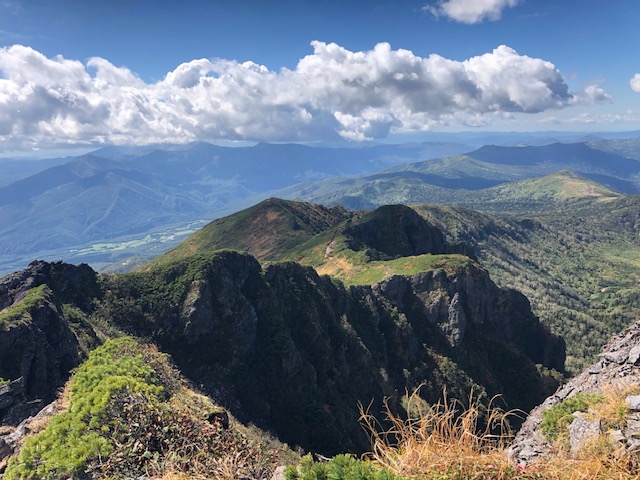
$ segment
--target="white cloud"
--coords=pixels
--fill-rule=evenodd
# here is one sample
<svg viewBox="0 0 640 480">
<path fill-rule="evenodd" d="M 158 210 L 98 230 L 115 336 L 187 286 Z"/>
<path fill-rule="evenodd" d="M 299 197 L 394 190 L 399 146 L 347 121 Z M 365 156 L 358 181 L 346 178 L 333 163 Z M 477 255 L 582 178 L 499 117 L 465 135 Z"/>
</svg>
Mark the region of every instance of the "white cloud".
<svg viewBox="0 0 640 480">
<path fill-rule="evenodd" d="M 586 86 L 583 92 L 581 92 L 575 95 L 573 101 L 576 104 L 590 104 L 602 102 L 611 102 L 614 98 L 603 89 L 596 84 Z"/>
<path fill-rule="evenodd" d="M 428 5 L 423 8 L 437 17 L 443 16 L 455 21 L 467 24 L 473 24 L 482 22 L 486 19 L 495 21 L 501 18 L 502 11 L 508 7 L 512 7 L 518 4 L 521 0 L 440 0 L 434 5 Z"/>
<path fill-rule="evenodd" d="M 628 111 L 619 113 L 607 113 L 601 114 L 587 113 L 583 113 L 563 118 L 558 118 L 554 116 L 545 117 L 538 120 L 538 123 L 544 124 L 565 125 L 604 124 L 637 124 L 640 120 L 640 112 L 629 110 Z"/>
<path fill-rule="evenodd" d="M 448 59 L 435 54 L 422 58 L 407 50 L 394 50 L 386 43 L 377 44 L 370 52 L 353 52 L 333 43 L 312 42 L 313 53 L 301 59 L 295 69 L 283 69 L 277 72 L 252 62 L 200 59 L 182 64 L 156 83 L 146 83 L 127 68 L 115 66 L 103 58 L 92 58 L 85 63 L 60 57 L 48 58 L 31 48 L 17 45 L 0 49 L 0 149 L 10 150 L 107 143 L 125 144 L 129 143 L 182 142 L 194 140 L 313 140 L 342 138 L 356 140 L 386 137 L 390 132 L 427 130 L 437 125 L 487 125 L 496 115 L 504 117 L 516 112 L 533 113 L 563 108 L 574 104 L 607 100 L 607 93 L 595 85 L 578 94 L 570 93 L 564 79 L 551 62 L 522 55 L 505 46 L 461 62 Z"/>
<path fill-rule="evenodd" d="M 634 76 L 630 81 L 630 86 L 633 91 L 640 93 L 640 73 L 639 73 L 634 75 Z"/>
</svg>

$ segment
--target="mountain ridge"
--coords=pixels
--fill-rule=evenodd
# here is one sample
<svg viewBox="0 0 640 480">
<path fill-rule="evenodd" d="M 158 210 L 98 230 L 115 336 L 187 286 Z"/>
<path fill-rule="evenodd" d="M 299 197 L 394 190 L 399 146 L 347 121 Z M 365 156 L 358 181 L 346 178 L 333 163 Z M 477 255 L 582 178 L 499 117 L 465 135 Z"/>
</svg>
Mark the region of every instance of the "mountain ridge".
<svg viewBox="0 0 640 480">
<path fill-rule="evenodd" d="M 496 287 L 485 270 L 471 260 L 449 269 L 439 264 L 412 272 L 395 272 L 373 283 L 350 286 L 291 261 L 261 265 L 255 258 L 229 249 L 191 254 L 124 275 L 98 275 L 85 266 L 72 268 L 63 264 L 35 263 L 26 271 L 9 278 L 5 288 L 0 288 L 6 332 L 26 327 L 42 331 L 37 319 L 43 305 L 56 306 L 49 310 L 61 327 L 74 322 L 106 338 L 124 333 L 154 340 L 163 351 L 169 352 L 184 373 L 240 419 L 274 431 L 283 440 L 316 451 L 333 454 L 340 450 L 363 451 L 368 443 L 357 424 L 356 404 L 391 396 L 398 403 L 401 392 L 427 381 L 426 400 L 434 401 L 444 385 L 462 399 L 470 387 L 488 397 L 501 392 L 508 406 L 529 409 L 554 382 L 534 365 L 563 371 L 565 343 L 546 329 L 531 312 L 527 299 L 517 292 Z M 409 207 L 394 206 L 342 227 L 352 241 L 362 242 L 352 248 L 386 258 L 400 260 L 408 253 L 451 248 L 435 227 L 414 230 L 421 220 Z M 384 244 L 368 233 L 373 220 L 403 227 L 407 243 L 391 240 Z M 25 356 L 34 345 L 17 346 L 19 352 L 0 349 L 0 355 Z M 17 373 L 3 370 L 7 360 L 0 359 L 0 377 L 13 380 Z M 24 301 L 33 293 L 47 290 L 46 301 Z M 76 269 L 88 278 L 81 281 L 96 289 L 79 288 Z M 89 335 L 77 327 L 70 330 L 75 339 Z M 27 393 L 31 388 L 30 372 L 22 372 Z M 64 379 L 62 374 L 47 387 L 53 389 Z M 40 347 L 45 359 L 56 349 Z M 271 207 L 289 202 L 271 201 Z M 420 238 L 429 248 L 415 242 Z M 317 207 L 326 215 L 329 209 Z"/>
</svg>

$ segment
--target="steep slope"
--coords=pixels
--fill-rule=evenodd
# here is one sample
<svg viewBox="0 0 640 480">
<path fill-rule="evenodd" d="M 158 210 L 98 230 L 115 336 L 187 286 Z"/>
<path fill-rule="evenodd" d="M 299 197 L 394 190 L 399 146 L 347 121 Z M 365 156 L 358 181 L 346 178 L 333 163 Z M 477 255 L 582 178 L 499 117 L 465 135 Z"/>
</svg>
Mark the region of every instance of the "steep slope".
<svg viewBox="0 0 640 480">
<path fill-rule="evenodd" d="M 84 360 L 88 351 L 97 345 L 99 341 L 93 329 L 78 312 L 89 307 L 91 300 L 98 292 L 95 274 L 88 266 L 76 267 L 64 264 L 49 264 L 42 262 L 35 262 L 25 270 L 1 279 L 0 284 L 0 378 L 13 381 L 0 400 L 0 421 L 4 424 L 16 424 L 26 416 L 33 413 L 53 399 L 56 391 L 67 380 L 70 371 Z"/>
<path fill-rule="evenodd" d="M 529 464 L 550 455 L 553 451 L 566 450 L 574 457 L 579 456 L 582 449 L 599 442 L 600 455 L 604 453 L 620 459 L 625 451 L 636 455 L 640 446 L 640 323 L 636 323 L 611 339 L 600 354 L 598 361 L 560 388 L 531 412 L 510 449 L 510 455 L 521 464 Z M 553 418 L 559 419 L 554 423 Z"/>
<path fill-rule="evenodd" d="M 456 397 L 466 399 L 470 388 L 484 398 L 501 392 L 507 407 L 528 409 L 535 404 L 554 382 L 542 375 L 536 364 L 548 369 L 563 370 L 564 342 L 548 332 L 532 314 L 526 298 L 515 291 L 498 289 L 483 269 L 470 259 L 457 263 L 449 260 L 411 271 L 394 271 L 373 285 L 346 286 L 292 261 L 264 267 L 253 257 L 228 250 L 192 255 L 142 271 L 123 275 L 99 276 L 86 267 L 38 263 L 11 281 L 6 296 L 11 329 L 24 328 L 25 339 L 44 326 L 32 320 L 35 314 L 23 318 L 19 300 L 47 290 L 46 302 L 27 302 L 28 312 L 55 311 L 68 345 L 81 352 L 81 331 L 88 339 L 125 332 L 154 340 L 162 350 L 171 354 L 179 368 L 216 400 L 240 418 L 272 431 L 285 441 L 319 452 L 362 451 L 370 446 L 358 424 L 357 404 L 375 401 L 373 411 L 380 411 L 380 403 L 386 395 L 397 401 L 404 391 L 425 383 L 424 399 L 435 402 L 444 386 Z M 361 241 L 361 250 L 392 256 L 421 251 L 415 214 L 401 206 L 353 223 L 349 239 Z M 32 378 L 19 367 L 30 364 L 35 345 L 17 342 L 15 348 L 2 349 L 2 379 Z M 82 357 L 80 353 L 67 362 L 64 348 L 52 341 L 41 349 L 58 374 L 47 385 L 56 389 Z M 372 222 L 384 220 L 388 216 L 407 231 L 385 244 L 370 235 Z M 447 248 L 441 233 L 429 226 L 428 248 Z M 403 257 L 383 261 L 402 261 Z"/>
<path fill-rule="evenodd" d="M 270 247 L 268 256 L 259 256 L 270 261 L 292 260 L 315 268 L 318 273 L 330 275 L 348 285 L 368 285 L 395 274 L 409 274 L 437 268 L 454 269 L 472 263 L 468 256 L 476 257 L 499 285 L 518 289 L 530 299 L 535 313 L 555 332 L 568 340 L 568 369 L 573 372 L 579 371 L 592 360 L 611 335 L 639 319 L 634 300 L 640 292 L 640 246 L 636 240 L 640 227 L 640 197 L 621 197 L 614 192 L 569 172 L 492 188 L 495 208 L 532 209 L 535 202 L 546 215 L 535 220 L 501 218 L 455 207 L 413 206 L 418 215 L 410 208 L 397 205 L 382 207 L 372 212 L 349 212 L 347 219 L 331 227 L 331 223 L 342 217 L 333 217 L 332 222 L 311 222 L 316 229 L 297 228 L 311 223 L 301 220 L 330 210 L 304 203 L 286 202 L 273 199 L 258 206 L 212 223 L 194 237 L 194 244 L 203 251 L 218 248 L 248 249 L 252 254 L 260 255 L 266 238 Z M 196 249 L 189 239 L 184 246 L 159 258 L 142 268 L 185 257 Z M 246 239 L 256 242 L 257 249 L 247 244 Z M 201 239 L 214 239 L 209 244 Z"/>
<path fill-rule="evenodd" d="M 103 278 L 104 297 L 96 315 L 110 319 L 122 330 L 156 339 L 163 350 L 170 352 L 184 372 L 242 419 L 248 419 L 263 427 L 273 429 L 284 441 L 325 453 L 368 448 L 357 422 L 356 404 L 393 397 L 424 382 L 426 399 L 433 402 L 446 384 L 452 394 L 464 399 L 470 387 L 490 395 L 501 392 L 509 407 L 529 408 L 546 384 L 534 364 L 562 370 L 564 345 L 562 340 L 549 334 L 531 313 L 526 299 L 516 292 L 497 289 L 483 269 L 472 263 L 449 269 L 438 268 L 408 276 L 394 275 L 372 286 L 346 287 L 295 263 L 274 264 L 263 270 L 255 258 L 229 251 L 192 256 L 172 264 L 163 264 L 147 271 Z"/>
<path fill-rule="evenodd" d="M 180 472 L 186 478 L 231 478 L 270 478 L 278 464 L 296 458 L 286 447 L 244 427 L 208 398 L 194 390 L 172 365 L 169 358 L 151 345 L 143 344 L 128 336 L 108 341 L 90 354 L 86 362 L 79 366 L 60 398 L 32 419 L 26 421 L 10 432 L 0 433 L 0 472 L 6 480 L 30 478 L 162 478 Z M 6 465 L 6 454 L 18 452 Z"/>
<path fill-rule="evenodd" d="M 628 325 L 640 320 L 636 305 L 640 275 L 640 246 L 637 241 L 640 212 L 640 197 L 624 197 L 619 199 L 592 203 L 590 207 L 533 220 L 501 218 L 455 207 L 415 206 L 416 211 L 430 222 L 443 230 L 449 242 L 464 242 L 472 247 L 479 260 L 488 270 L 498 285 L 515 288 L 522 292 L 531 300 L 534 311 L 552 331 L 563 336 L 568 342 L 568 368 L 576 373 L 592 362 L 608 338 Z"/>
</svg>

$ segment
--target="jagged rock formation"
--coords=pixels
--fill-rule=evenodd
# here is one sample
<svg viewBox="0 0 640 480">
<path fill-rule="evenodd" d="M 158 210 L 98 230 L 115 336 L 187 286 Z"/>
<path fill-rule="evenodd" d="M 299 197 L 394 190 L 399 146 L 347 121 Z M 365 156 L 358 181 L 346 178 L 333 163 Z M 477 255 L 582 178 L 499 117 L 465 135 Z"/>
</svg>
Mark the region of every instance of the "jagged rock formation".
<svg viewBox="0 0 640 480">
<path fill-rule="evenodd" d="M 539 324 L 523 295 L 495 287 L 483 269 L 472 263 L 453 271 L 441 269 L 407 277 L 393 276 L 376 285 L 346 288 L 309 268 L 290 262 L 263 267 L 251 256 L 230 251 L 222 251 L 124 276 L 99 276 L 86 267 L 74 267 L 62 264 L 33 263 L 28 270 L 5 280 L 5 305 L 14 305 L 2 313 L 12 312 L 35 292 L 47 292 L 26 310 L 25 320 L 4 323 L 0 342 L 13 337 L 23 339 L 0 348 L 3 379 L 25 378 L 25 399 L 50 398 L 83 357 L 83 340 L 97 340 L 86 319 L 106 319 L 116 328 L 153 339 L 175 358 L 178 367 L 236 415 L 273 431 L 283 440 L 325 453 L 365 449 L 369 446 L 357 422 L 357 405 L 390 396 L 395 398 L 424 382 L 426 400 L 437 401 L 443 386 L 464 399 L 470 387 L 491 394 L 502 392 L 509 407 L 531 408 L 545 391 L 545 384 L 533 364 L 540 363 L 550 368 L 563 369 L 564 343 Z M 21 412 L 16 421 L 33 412 Z"/>
<path fill-rule="evenodd" d="M 3 424 L 15 424 L 53 400 L 56 390 L 62 386 L 68 377 L 70 370 L 80 364 L 86 356 L 87 351 L 99 343 L 92 327 L 76 316 L 65 305 L 73 305 L 75 309 L 89 308 L 90 298 L 98 293 L 95 272 L 88 266 L 75 266 L 59 263 L 33 262 L 26 270 L 4 277 L 0 282 L 0 377 L 11 380 L 10 384 L 0 389 L 0 419 Z"/>
<path fill-rule="evenodd" d="M 521 428 L 508 452 L 510 457 L 520 464 L 528 464 L 548 455 L 554 450 L 554 446 L 543 435 L 541 427 L 544 411 L 581 393 L 594 394 L 604 394 L 615 389 L 624 391 L 631 388 L 640 386 L 640 321 L 612 338 L 599 356 L 599 360 L 580 374 L 561 387 L 541 404 L 533 410 Z M 603 431 L 599 418 L 587 419 L 579 413 L 569 426 L 569 440 L 572 454 L 577 453 L 582 445 L 600 434 L 606 434 L 615 443 L 628 451 L 640 452 L 640 398 L 635 395 L 627 395 L 626 400 L 627 409 L 623 427 L 608 431 Z"/>
<path fill-rule="evenodd" d="M 98 275 L 88 267 L 36 262 L 25 271 L 3 279 L 0 294 L 0 377 L 11 380 L 24 378 L 24 400 L 49 399 L 88 350 L 98 343 L 96 330 L 122 332 L 152 340 L 173 357 L 180 370 L 235 416 L 274 432 L 283 441 L 325 454 L 369 449 L 369 443 L 358 423 L 358 405 L 374 402 L 371 412 L 380 412 L 382 399 L 388 395 L 400 410 L 399 397 L 423 384 L 422 395 L 428 402 L 438 401 L 445 386 L 451 396 L 467 400 L 470 389 L 482 397 L 502 393 L 506 408 L 530 409 L 549 393 L 550 385 L 535 364 L 562 371 L 564 367 L 564 341 L 553 335 L 533 316 L 527 299 L 516 291 L 498 288 L 478 263 L 460 255 L 436 255 L 464 251 L 464 247 L 447 244 L 441 231 L 406 206 L 389 206 L 370 213 L 351 214 L 343 210 L 270 200 L 210 229 L 202 240 L 220 242 L 228 235 L 236 242 L 252 230 L 242 222 L 258 222 L 265 237 L 260 250 L 274 252 L 272 237 L 290 241 L 300 255 L 323 251 L 340 235 L 344 262 L 355 257 L 354 266 L 367 273 L 367 257 L 379 266 L 386 262 L 395 266 L 376 283 L 362 280 L 350 286 L 292 261 L 263 266 L 251 255 L 228 250 L 183 252 L 126 275 Z M 416 269 L 409 264 L 435 258 Z M 20 412 L 14 423 L 32 412 Z"/>
<path fill-rule="evenodd" d="M 520 293 L 498 289 L 483 269 L 472 263 L 455 271 L 435 270 L 411 276 L 393 276 L 376 285 L 346 288 L 309 268 L 291 262 L 262 267 L 252 256 L 226 251 L 141 272 L 103 279 L 106 293 L 97 314 L 110 318 L 120 329 L 155 339 L 164 350 L 170 352 L 183 371 L 239 417 L 276 431 L 283 440 L 325 453 L 347 450 L 359 451 L 369 446 L 357 423 L 357 405 L 388 396 L 397 397 L 425 382 L 424 394 L 430 402 L 438 399 L 444 386 L 463 399 L 471 388 L 491 394 L 502 393 L 509 407 L 532 408 L 546 389 L 534 363 L 562 370 L 564 358 L 564 341 L 550 334 L 531 313 L 528 302 Z"/>
</svg>

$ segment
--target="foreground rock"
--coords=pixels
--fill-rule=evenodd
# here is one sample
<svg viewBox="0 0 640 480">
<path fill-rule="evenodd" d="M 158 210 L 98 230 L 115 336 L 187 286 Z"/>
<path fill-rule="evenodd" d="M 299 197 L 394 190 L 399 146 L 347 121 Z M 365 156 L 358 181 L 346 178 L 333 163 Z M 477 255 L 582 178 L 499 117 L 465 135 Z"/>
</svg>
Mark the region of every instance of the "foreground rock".
<svg viewBox="0 0 640 480">
<path fill-rule="evenodd" d="M 544 411 L 581 393 L 610 395 L 613 391 L 624 392 L 640 388 L 640 321 L 612 338 L 599 356 L 599 360 L 579 375 L 561 387 L 541 404 L 533 410 L 518 433 L 508 453 L 519 464 L 526 465 L 551 454 L 556 448 L 543 436 L 541 428 Z M 577 454 L 582 446 L 602 435 L 606 435 L 612 443 L 629 452 L 640 452 L 640 397 L 636 395 L 626 395 L 623 404 L 627 405 L 622 428 L 604 430 L 598 418 L 588 419 L 579 413 L 569 426 L 569 440 L 572 454 Z"/>
</svg>

